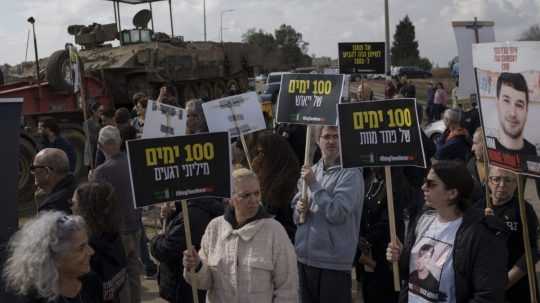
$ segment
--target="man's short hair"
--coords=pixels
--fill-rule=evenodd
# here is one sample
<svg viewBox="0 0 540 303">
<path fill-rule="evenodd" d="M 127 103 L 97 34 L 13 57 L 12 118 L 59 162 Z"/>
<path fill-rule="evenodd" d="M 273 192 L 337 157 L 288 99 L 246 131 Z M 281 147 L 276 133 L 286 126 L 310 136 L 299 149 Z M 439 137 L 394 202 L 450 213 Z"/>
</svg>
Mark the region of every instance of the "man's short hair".
<svg viewBox="0 0 540 303">
<path fill-rule="evenodd" d="M 50 131 L 56 135 L 58 135 L 60 132 L 60 128 L 55 118 L 49 117 L 39 121 L 42 123 L 42 127 L 45 128 L 49 129 Z"/>
<path fill-rule="evenodd" d="M 41 158 L 41 164 L 46 166 L 50 168 L 54 174 L 59 175 L 64 175 L 70 173 L 69 160 L 66 154 L 63 150 L 55 148 L 45 148 L 39 152 L 36 156 Z"/>
<path fill-rule="evenodd" d="M 527 83 L 524 77 L 521 73 L 512 73 L 504 72 L 499 75 L 496 86 L 497 99 L 500 95 L 501 88 L 503 84 L 511 87 L 518 91 L 525 93 L 527 106 L 529 102 L 529 92 L 528 88 Z"/>
<path fill-rule="evenodd" d="M 114 116 L 114 119 L 117 125 L 129 123 L 130 119 L 130 114 L 129 110 L 124 107 L 117 109 Z"/>
<path fill-rule="evenodd" d="M 99 132 L 98 141 L 101 145 L 113 144 L 121 146 L 122 141 L 119 131 L 117 127 L 108 125 L 110 126 L 108 126 L 103 127 Z"/>
</svg>

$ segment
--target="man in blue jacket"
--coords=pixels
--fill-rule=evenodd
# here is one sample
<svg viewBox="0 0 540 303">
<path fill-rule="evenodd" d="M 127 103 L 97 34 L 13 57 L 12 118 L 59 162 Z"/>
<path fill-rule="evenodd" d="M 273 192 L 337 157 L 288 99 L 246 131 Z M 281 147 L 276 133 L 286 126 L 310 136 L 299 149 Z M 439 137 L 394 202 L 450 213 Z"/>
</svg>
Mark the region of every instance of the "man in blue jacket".
<svg viewBox="0 0 540 303">
<path fill-rule="evenodd" d="M 306 166 L 302 168 L 301 177 L 298 183 L 300 188 L 303 181 L 308 187 L 308 194 L 309 204 L 301 200 L 301 188 L 291 202 L 294 209 L 294 220 L 298 224 L 300 213 L 305 212 L 305 222 L 298 225 L 295 239 L 295 246 L 298 259 L 300 286 L 301 302 L 331 302 L 335 303 L 346 302 L 351 302 L 351 272 L 357 245 L 363 206 L 364 184 L 362 173 L 360 169 L 343 169 L 340 165 L 338 128 L 334 126 L 315 127 L 315 137 L 320 148 L 322 157 L 313 167 Z"/>
</svg>

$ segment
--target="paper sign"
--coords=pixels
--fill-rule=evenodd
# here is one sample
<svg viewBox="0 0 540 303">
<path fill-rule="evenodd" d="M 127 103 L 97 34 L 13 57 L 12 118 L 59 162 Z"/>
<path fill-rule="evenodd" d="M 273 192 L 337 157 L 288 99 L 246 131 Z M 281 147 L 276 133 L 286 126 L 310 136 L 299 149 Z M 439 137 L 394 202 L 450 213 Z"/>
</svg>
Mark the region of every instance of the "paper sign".
<svg viewBox="0 0 540 303">
<path fill-rule="evenodd" d="M 230 175 L 231 171 L 229 136 L 226 132 L 193 135 L 132 140 L 127 141 L 127 150 L 135 207 L 142 207 L 169 201 L 205 197 L 230 197 L 231 189 Z"/>
<path fill-rule="evenodd" d="M 145 117 L 145 122 L 143 130 L 142 138 L 156 138 L 170 136 L 178 136 L 185 135 L 186 131 L 186 119 L 187 119 L 185 111 L 181 108 L 161 103 L 159 104 L 152 100 L 148 100 L 148 102 Z"/>
<path fill-rule="evenodd" d="M 341 163 L 344 168 L 357 167 L 384 166 L 416 166 L 425 167 L 425 158 L 422 144 L 415 99 L 390 99 L 392 100 L 366 101 L 355 103 L 339 104 L 338 109 L 340 140 Z"/>
<path fill-rule="evenodd" d="M 243 135 L 258 131 L 266 128 L 266 123 L 262 111 L 258 96 L 255 92 L 250 92 L 203 103 L 203 109 L 207 124 L 210 132 L 229 131 L 232 138 L 240 136 L 239 129 Z"/>
<path fill-rule="evenodd" d="M 280 92 L 278 98 L 277 123 L 286 123 L 310 125 L 336 125 L 337 120 L 336 105 L 341 101 L 344 82 L 344 75 L 312 74 L 284 74 L 282 77 Z"/>
</svg>

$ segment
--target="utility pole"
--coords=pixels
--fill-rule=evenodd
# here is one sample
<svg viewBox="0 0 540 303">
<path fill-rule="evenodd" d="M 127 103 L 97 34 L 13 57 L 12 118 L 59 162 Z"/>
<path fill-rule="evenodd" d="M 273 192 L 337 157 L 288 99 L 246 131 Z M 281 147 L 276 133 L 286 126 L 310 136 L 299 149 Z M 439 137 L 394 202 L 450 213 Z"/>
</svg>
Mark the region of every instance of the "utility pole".
<svg viewBox="0 0 540 303">
<path fill-rule="evenodd" d="M 386 63 L 385 68 L 386 68 L 385 72 L 387 76 L 391 76 L 391 70 L 390 72 L 391 66 L 390 45 L 390 41 L 389 20 L 389 9 L 388 0 L 384 0 L 385 4 L 385 56 L 385 61 Z"/>
<path fill-rule="evenodd" d="M 204 40 L 206 43 L 207 39 L 207 34 L 206 17 L 206 0 L 203 0 L 203 12 L 204 28 Z"/>
</svg>

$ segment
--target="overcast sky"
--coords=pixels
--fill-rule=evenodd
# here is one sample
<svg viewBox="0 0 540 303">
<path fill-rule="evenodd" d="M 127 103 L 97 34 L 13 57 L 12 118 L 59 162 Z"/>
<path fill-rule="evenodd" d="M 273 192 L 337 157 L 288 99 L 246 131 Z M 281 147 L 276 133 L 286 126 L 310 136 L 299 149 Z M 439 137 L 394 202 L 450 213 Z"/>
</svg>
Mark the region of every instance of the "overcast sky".
<svg viewBox="0 0 540 303">
<path fill-rule="evenodd" d="M 219 37 L 219 15 L 222 10 L 229 9 L 235 10 L 225 14 L 223 20 L 224 40 L 240 42 L 242 34 L 250 28 L 259 28 L 272 33 L 281 23 L 289 24 L 302 33 L 305 41 L 309 42 L 309 55 L 337 57 L 337 42 L 384 41 L 384 0 L 207 0 L 207 39 L 217 41 Z M 416 37 L 420 46 L 420 55 L 426 57 L 442 66 L 447 66 L 448 61 L 458 53 L 451 25 L 452 21 L 471 20 L 475 15 L 481 20 L 495 21 L 496 41 L 515 40 L 523 30 L 539 21 L 540 11 L 540 0 L 390 0 L 390 28 L 392 36 L 398 21 L 408 14 L 416 28 Z M 112 3 L 104 0 L 1 0 L 2 8 L 0 15 L 0 63 L 16 64 L 24 60 L 27 35 L 30 26 L 25 20 L 30 16 L 35 16 L 39 55 L 44 57 L 63 47 L 66 42 L 73 42 L 73 38 L 66 33 L 67 26 L 71 24 L 112 23 L 114 19 Z M 203 0 L 172 0 L 175 34 L 183 35 L 186 40 L 203 40 Z M 170 27 L 167 1 L 153 4 L 156 30 L 170 33 Z M 123 28 L 132 27 L 132 17 L 136 11 L 148 7 L 144 5 L 131 5 L 121 4 L 121 13 Z M 29 60 L 33 60 L 33 49 L 31 41 L 28 54 Z"/>
</svg>

